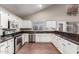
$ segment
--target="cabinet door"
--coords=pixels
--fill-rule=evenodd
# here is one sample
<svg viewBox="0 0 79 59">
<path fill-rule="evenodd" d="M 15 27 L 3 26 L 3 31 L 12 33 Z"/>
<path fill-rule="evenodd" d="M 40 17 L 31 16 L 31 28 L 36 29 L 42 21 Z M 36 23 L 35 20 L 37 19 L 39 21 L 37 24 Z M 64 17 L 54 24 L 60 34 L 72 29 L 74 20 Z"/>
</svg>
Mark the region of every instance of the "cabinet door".
<svg viewBox="0 0 79 59">
<path fill-rule="evenodd" d="M 27 42 L 29 41 L 29 34 L 24 34 L 25 38 L 24 36 L 25 42 Z"/>
<path fill-rule="evenodd" d="M 8 28 L 8 14 L 5 12 L 1 12 L 1 24 L 2 28 Z"/>
<path fill-rule="evenodd" d="M 79 47 L 75 44 L 68 41 L 66 41 L 66 45 L 64 51 L 65 54 L 77 54 L 77 47 Z"/>
<path fill-rule="evenodd" d="M 52 38 L 52 35 L 50 34 L 36 34 L 36 42 L 51 42 Z"/>
<path fill-rule="evenodd" d="M 56 48 L 58 44 L 57 45 L 58 41 L 57 43 L 58 39 L 58 37 L 54 34 L 52 37 L 52 42 L 55 46 Z"/>
<path fill-rule="evenodd" d="M 36 38 L 36 42 L 40 42 L 40 35 L 39 34 L 35 34 L 36 36 L 35 40 Z"/>
<path fill-rule="evenodd" d="M 24 20 L 23 22 L 22 20 L 22 28 L 32 28 L 32 22 L 28 20 Z"/>
<path fill-rule="evenodd" d="M 14 39 L 10 39 L 9 41 L 8 39 L 8 52 L 9 54 L 13 54 L 14 52 Z"/>
<path fill-rule="evenodd" d="M 58 36 L 58 40 L 57 47 L 60 52 L 63 53 L 63 43 L 65 43 L 63 39 L 59 37 Z"/>
<path fill-rule="evenodd" d="M 23 34 L 22 37 L 22 44 L 25 44 L 23 43 L 28 42 L 29 38 L 29 36 L 28 38 L 29 34 Z"/>
<path fill-rule="evenodd" d="M 7 41 L 2 43 L 0 45 L 0 54 L 7 54 Z"/>
<path fill-rule="evenodd" d="M 56 28 L 56 21 L 47 21 L 46 24 L 46 28 L 47 26 L 48 30 L 55 30 Z"/>
<path fill-rule="evenodd" d="M 22 36 L 22 46 L 25 42 L 25 38 L 24 40 L 25 37 L 23 33 Z"/>
</svg>

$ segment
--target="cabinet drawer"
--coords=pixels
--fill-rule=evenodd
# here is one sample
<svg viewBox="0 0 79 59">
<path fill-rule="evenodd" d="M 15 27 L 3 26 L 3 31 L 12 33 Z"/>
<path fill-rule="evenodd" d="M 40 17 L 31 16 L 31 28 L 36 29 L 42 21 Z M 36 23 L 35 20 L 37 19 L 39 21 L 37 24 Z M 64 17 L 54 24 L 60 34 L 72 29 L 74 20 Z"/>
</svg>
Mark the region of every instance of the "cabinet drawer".
<svg viewBox="0 0 79 59">
<path fill-rule="evenodd" d="M 66 40 L 65 40 L 68 46 L 69 45 L 78 46 L 78 45 Z"/>
</svg>

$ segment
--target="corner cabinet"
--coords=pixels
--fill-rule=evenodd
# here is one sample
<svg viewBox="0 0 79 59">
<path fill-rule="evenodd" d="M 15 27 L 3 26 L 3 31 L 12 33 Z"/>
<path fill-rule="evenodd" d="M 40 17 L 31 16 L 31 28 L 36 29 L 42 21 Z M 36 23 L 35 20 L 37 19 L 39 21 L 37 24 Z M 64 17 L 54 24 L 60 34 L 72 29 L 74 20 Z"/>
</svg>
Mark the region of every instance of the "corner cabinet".
<svg viewBox="0 0 79 59">
<path fill-rule="evenodd" d="M 65 39 L 64 50 L 64 54 L 77 54 L 78 52 L 78 45 L 75 44 L 66 40 Z"/>
<path fill-rule="evenodd" d="M 8 28 L 8 13 L 6 12 L 0 11 L 0 24 L 2 28 Z"/>
<path fill-rule="evenodd" d="M 11 39 L 2 43 L 0 43 L 0 54 L 13 54 L 14 52 L 14 38 L 11 38 Z"/>
<path fill-rule="evenodd" d="M 73 43 L 63 38 L 62 38 L 58 35 L 53 34 L 52 42 L 59 51 L 63 54 L 79 54 L 79 45 Z"/>
</svg>

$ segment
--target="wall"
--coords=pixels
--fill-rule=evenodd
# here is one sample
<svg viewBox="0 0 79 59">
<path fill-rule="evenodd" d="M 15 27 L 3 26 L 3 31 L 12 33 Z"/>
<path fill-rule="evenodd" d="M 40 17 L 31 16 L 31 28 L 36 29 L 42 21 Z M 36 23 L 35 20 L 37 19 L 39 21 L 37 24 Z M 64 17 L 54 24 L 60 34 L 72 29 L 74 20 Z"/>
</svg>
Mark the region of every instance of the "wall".
<svg viewBox="0 0 79 59">
<path fill-rule="evenodd" d="M 52 20 L 61 21 L 59 20 L 66 21 L 79 21 L 79 14 L 76 16 L 69 16 L 65 13 L 67 13 L 67 5 L 52 5 L 52 6 L 48 8 L 34 14 L 30 16 L 24 18 L 27 20 L 33 20 L 31 21 L 37 20 L 41 20 L 39 21 L 44 20 Z"/>
</svg>

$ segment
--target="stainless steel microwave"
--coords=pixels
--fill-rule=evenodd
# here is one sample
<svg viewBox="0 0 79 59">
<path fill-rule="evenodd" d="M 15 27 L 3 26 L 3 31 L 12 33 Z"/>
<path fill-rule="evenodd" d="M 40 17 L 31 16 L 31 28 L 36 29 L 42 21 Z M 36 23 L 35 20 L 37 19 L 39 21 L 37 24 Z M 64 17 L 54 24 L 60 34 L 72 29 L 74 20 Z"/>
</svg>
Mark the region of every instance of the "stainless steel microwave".
<svg viewBox="0 0 79 59">
<path fill-rule="evenodd" d="M 14 21 L 8 21 L 8 28 L 11 29 L 17 29 L 18 28 L 18 24 Z"/>
</svg>

